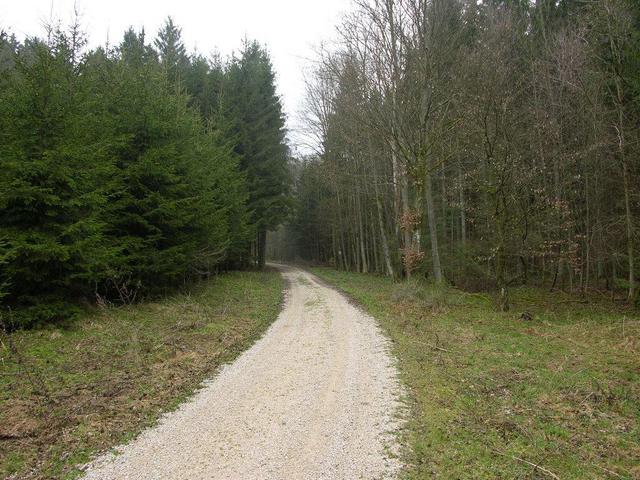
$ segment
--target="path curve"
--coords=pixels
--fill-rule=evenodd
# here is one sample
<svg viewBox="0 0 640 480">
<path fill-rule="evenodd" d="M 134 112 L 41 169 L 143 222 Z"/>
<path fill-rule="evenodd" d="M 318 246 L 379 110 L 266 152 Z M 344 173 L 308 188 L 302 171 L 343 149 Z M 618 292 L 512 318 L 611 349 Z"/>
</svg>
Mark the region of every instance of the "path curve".
<svg viewBox="0 0 640 480">
<path fill-rule="evenodd" d="M 144 432 L 130 444 L 120 448 L 120 455 L 109 454 L 97 459 L 87 469 L 85 480 L 236 479 L 240 480 L 383 479 L 395 478 L 400 465 L 391 452 L 396 451 L 395 437 L 391 432 L 399 427 L 400 389 L 395 368 L 388 352 L 388 345 L 373 319 L 349 303 L 343 295 L 321 283 L 309 273 L 293 267 L 278 266 L 289 284 L 283 310 L 263 337 L 233 363 L 225 367 L 192 398 L 177 410 L 164 416 L 157 426 Z"/>
</svg>

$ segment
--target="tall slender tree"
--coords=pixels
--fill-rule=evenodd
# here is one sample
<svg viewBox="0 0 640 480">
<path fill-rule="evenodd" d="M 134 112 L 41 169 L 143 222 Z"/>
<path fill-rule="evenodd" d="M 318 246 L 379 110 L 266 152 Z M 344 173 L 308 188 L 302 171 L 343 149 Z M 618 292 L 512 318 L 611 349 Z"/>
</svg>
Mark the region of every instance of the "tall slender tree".
<svg viewBox="0 0 640 480">
<path fill-rule="evenodd" d="M 290 185 L 288 162 L 288 150 L 285 140 L 284 116 L 280 100 L 276 93 L 275 76 L 270 59 L 265 49 L 256 42 L 246 41 L 239 57 L 234 58 L 230 65 L 224 82 L 223 105 L 233 126 L 232 131 L 236 139 L 235 151 L 241 157 L 241 168 L 245 172 L 248 184 L 249 198 L 248 207 L 251 212 L 255 233 L 252 249 L 256 264 L 261 267 L 265 264 L 266 232 L 275 229 L 286 216 L 290 207 L 289 193 Z"/>
</svg>

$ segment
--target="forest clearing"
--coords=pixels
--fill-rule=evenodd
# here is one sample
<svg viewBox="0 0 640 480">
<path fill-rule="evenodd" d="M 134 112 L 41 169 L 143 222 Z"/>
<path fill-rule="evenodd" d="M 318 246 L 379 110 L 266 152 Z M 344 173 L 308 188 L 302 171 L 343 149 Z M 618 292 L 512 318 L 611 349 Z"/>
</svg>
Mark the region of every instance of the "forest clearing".
<svg viewBox="0 0 640 480">
<path fill-rule="evenodd" d="M 640 3 L 635 0 L 348 0 L 199 2 L 67 2 L 69 20 L 59 21 L 49 0 L 27 0 L 8 9 L 0 5 L 0 477 L 8 479 L 367 479 L 640 479 L 640 50 Z"/>
</svg>

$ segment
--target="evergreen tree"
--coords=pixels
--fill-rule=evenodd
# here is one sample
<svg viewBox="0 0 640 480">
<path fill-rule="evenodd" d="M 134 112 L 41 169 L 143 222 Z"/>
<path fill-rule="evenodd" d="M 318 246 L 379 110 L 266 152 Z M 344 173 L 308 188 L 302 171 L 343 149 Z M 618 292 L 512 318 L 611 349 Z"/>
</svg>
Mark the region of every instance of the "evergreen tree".
<svg viewBox="0 0 640 480">
<path fill-rule="evenodd" d="M 287 215 L 290 207 L 289 194 L 290 183 L 288 165 L 288 152 L 285 140 L 284 117 L 281 104 L 275 89 L 275 77 L 268 54 L 256 41 L 246 42 L 239 58 L 234 58 L 228 68 L 223 95 L 225 109 L 233 126 L 232 130 L 236 139 L 236 151 L 241 158 L 241 167 L 246 174 L 249 194 L 248 207 L 252 215 L 252 224 L 255 229 L 255 239 L 252 246 L 252 252 L 257 266 L 264 266 L 265 258 L 266 232 L 278 226 Z"/>
<path fill-rule="evenodd" d="M 189 60 L 182 39 L 182 33 L 181 29 L 175 25 L 172 18 L 168 17 L 164 25 L 159 32 L 154 44 L 159 56 L 160 61 L 166 72 L 169 80 L 174 86 L 184 81 L 185 73 L 189 65 Z"/>
<path fill-rule="evenodd" d="M 213 79 L 220 85 L 221 69 L 210 70 L 206 61 L 196 58 L 193 70 L 185 61 L 177 27 L 169 22 L 163 32 L 178 33 L 164 36 L 159 53 L 146 43 L 144 32 L 127 31 L 120 46 L 114 50 L 97 49 L 81 56 L 82 38 L 76 24 L 68 34 L 53 30 L 49 44 L 33 38 L 20 45 L 6 34 L 0 35 L 0 66 L 3 70 L 0 98 L 0 232 L 0 300 L 14 309 L 20 326 L 62 320 L 77 310 L 77 300 L 97 295 L 125 302 L 208 275 L 222 266 L 243 264 L 251 234 L 246 177 L 240 170 L 239 161 L 222 116 L 214 112 L 217 94 L 207 87 Z M 201 116 L 202 107 L 180 87 L 180 76 L 171 79 L 172 67 L 178 65 L 204 84 L 197 95 L 211 112 L 209 119 Z M 169 52 L 178 52 L 179 61 L 171 63 Z"/>
<path fill-rule="evenodd" d="M 65 317 L 69 311 L 63 300 L 84 294 L 79 278 L 101 254 L 101 225 L 96 214 L 101 205 L 100 193 L 94 180 L 102 168 L 100 162 L 88 161 L 89 150 L 83 141 L 86 128 L 83 120 L 87 114 L 82 93 L 80 70 L 75 61 L 79 56 L 80 41 L 71 42 L 65 33 L 56 30 L 49 44 L 30 38 L 17 51 L 14 57 L 15 66 L 6 76 L 6 87 L 2 89 L 0 160 L 3 173 L 0 183 L 0 257 L 7 263 L 2 270 L 0 284 L 8 285 L 8 302 L 23 309 L 20 314 L 26 323 Z"/>
<path fill-rule="evenodd" d="M 241 217 L 236 223 L 242 223 L 243 185 L 233 156 L 221 145 L 215 132 L 205 127 L 199 114 L 189 107 L 186 95 L 170 87 L 166 81 L 166 71 L 149 52 L 142 35 L 128 35 L 119 50 L 120 56 L 115 65 L 117 85 L 107 89 L 113 95 L 103 104 L 108 107 L 101 118 L 110 118 L 102 130 L 110 131 L 118 146 L 115 172 L 111 180 L 110 201 L 104 212 L 108 243 L 116 248 L 117 256 L 110 266 L 109 281 L 115 291 L 131 291 L 141 287 L 147 290 L 178 283 L 198 272 L 206 273 L 226 256 L 231 243 L 232 213 Z"/>
</svg>

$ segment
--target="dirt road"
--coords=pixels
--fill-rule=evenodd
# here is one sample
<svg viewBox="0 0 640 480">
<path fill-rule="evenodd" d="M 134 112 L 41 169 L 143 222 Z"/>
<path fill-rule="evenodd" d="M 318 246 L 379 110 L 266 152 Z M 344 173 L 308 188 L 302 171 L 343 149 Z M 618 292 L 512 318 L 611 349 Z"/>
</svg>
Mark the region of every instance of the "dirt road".
<svg viewBox="0 0 640 480">
<path fill-rule="evenodd" d="M 400 464 L 387 453 L 396 449 L 391 431 L 398 427 L 399 385 L 387 348 L 387 342 L 378 330 L 373 319 L 350 304 L 341 294 L 319 283 L 315 277 L 299 269 L 280 267 L 290 286 L 283 311 L 261 340 L 207 383 L 191 400 L 163 418 L 158 426 L 143 433 L 130 444 L 121 448 L 119 455 L 105 455 L 88 467 L 86 479 L 190 479 L 284 479 L 289 480 L 394 478 Z"/>
</svg>

